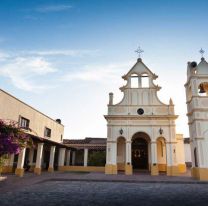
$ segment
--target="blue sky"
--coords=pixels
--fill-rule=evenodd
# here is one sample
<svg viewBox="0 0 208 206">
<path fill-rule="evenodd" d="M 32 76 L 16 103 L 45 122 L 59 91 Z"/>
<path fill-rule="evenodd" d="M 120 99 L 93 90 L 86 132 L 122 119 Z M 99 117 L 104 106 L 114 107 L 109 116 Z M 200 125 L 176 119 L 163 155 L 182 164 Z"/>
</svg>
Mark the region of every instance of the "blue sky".
<svg viewBox="0 0 208 206">
<path fill-rule="evenodd" d="M 118 88 L 124 84 L 121 78 L 131 67 L 135 62 L 138 56 L 133 52 L 139 45 L 144 49 L 143 60 L 148 67 L 159 76 L 157 82 L 162 88 L 158 95 L 166 104 L 172 98 L 176 106 L 176 112 L 180 117 L 177 122 L 177 131 L 188 137 L 184 84 L 186 80 L 186 69 L 187 61 L 195 60 L 199 63 L 200 57 L 199 51 L 201 47 L 208 50 L 208 28 L 206 24 L 208 17 L 207 9 L 208 1 L 197 1 L 141 0 L 102 0 L 46 1 L 32 0 L 28 1 L 20 0 L 0 0 L 0 87 L 43 112 L 53 118 L 61 118 L 65 128 L 65 138 L 83 138 L 87 136 L 106 137 L 106 123 L 103 115 L 107 113 L 108 93 L 115 92 L 115 101 L 119 101 L 123 97 Z"/>
</svg>

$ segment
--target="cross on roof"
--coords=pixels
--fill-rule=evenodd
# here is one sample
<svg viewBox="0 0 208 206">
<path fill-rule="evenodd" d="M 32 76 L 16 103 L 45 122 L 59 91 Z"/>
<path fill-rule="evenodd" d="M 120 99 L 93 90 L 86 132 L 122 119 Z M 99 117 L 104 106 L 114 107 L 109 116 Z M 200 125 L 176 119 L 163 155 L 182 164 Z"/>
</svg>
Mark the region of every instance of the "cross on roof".
<svg viewBox="0 0 208 206">
<path fill-rule="evenodd" d="M 134 51 L 138 54 L 139 58 L 141 58 L 141 54 L 145 51 L 141 49 L 140 46 L 139 46 L 137 50 Z"/>
<path fill-rule="evenodd" d="M 202 56 L 202 59 L 205 52 L 202 48 L 199 50 L 199 52 Z"/>
</svg>

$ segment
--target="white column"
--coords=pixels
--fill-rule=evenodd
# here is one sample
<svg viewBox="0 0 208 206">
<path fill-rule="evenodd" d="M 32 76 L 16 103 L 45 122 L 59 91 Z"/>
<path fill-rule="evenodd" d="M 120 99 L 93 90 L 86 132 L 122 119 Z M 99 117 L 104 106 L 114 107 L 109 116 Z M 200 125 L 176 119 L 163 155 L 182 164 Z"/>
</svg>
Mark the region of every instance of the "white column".
<svg viewBox="0 0 208 206">
<path fill-rule="evenodd" d="M 58 166 L 60 167 L 64 166 L 65 156 L 65 150 L 67 149 L 63 148 L 61 148 L 59 149 L 59 153 Z"/>
<path fill-rule="evenodd" d="M 17 169 L 23 169 L 25 158 L 25 156 L 26 148 L 23 148 L 19 154 L 18 156 Z"/>
<path fill-rule="evenodd" d="M 66 159 L 66 166 L 69 166 L 70 165 L 70 161 L 71 151 L 69 150 L 67 150 Z"/>
<path fill-rule="evenodd" d="M 158 165 L 157 162 L 158 164 L 157 155 L 157 142 L 151 142 L 151 175 L 158 175 L 159 173 L 158 169 Z"/>
<path fill-rule="evenodd" d="M 16 167 L 15 173 L 17 176 L 22 177 L 24 173 L 24 167 L 23 169 L 25 158 L 25 156 L 26 148 L 23 148 L 20 152 L 18 156 L 17 169 Z"/>
<path fill-rule="evenodd" d="M 138 87 L 141 88 L 142 86 L 142 79 L 139 75 L 138 80 Z"/>
<path fill-rule="evenodd" d="M 76 152 L 74 150 L 72 153 L 72 165 L 75 165 Z"/>
<path fill-rule="evenodd" d="M 34 150 L 33 148 L 30 148 L 29 155 L 29 165 L 32 166 L 33 164 Z"/>
<path fill-rule="evenodd" d="M 42 159 L 43 153 L 43 147 L 44 143 L 38 143 L 37 155 L 36 159 L 36 163 L 35 168 L 39 168 L 37 169 L 41 168 Z"/>
<path fill-rule="evenodd" d="M 131 166 L 131 141 L 126 141 L 126 165 L 128 162 Z"/>
<path fill-rule="evenodd" d="M 111 143 L 107 142 L 106 149 L 106 164 L 111 164 Z"/>
<path fill-rule="evenodd" d="M 87 167 L 88 161 L 88 148 L 85 148 L 84 151 L 84 166 Z"/>
<path fill-rule="evenodd" d="M 111 158 L 111 162 L 113 165 L 117 165 L 117 142 L 113 142 L 112 144 L 111 142 L 111 147 L 112 151 L 111 149 L 111 156 L 112 154 Z"/>
<path fill-rule="evenodd" d="M 152 164 L 157 164 L 157 143 L 155 142 L 151 142 L 151 159 L 152 163 L 151 161 Z"/>
<path fill-rule="evenodd" d="M 51 146 L 50 151 L 50 157 L 49 166 L 48 170 L 51 171 L 54 169 L 54 162 L 55 152 L 56 146 Z"/>
</svg>

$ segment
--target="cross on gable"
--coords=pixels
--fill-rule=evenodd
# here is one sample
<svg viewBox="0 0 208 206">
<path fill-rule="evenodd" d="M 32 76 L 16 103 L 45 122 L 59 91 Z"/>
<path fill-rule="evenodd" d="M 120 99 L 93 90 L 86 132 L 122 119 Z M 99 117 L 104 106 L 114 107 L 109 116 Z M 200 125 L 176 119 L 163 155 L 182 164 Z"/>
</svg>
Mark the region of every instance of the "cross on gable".
<svg viewBox="0 0 208 206">
<path fill-rule="evenodd" d="M 202 48 L 199 50 L 199 52 L 202 56 L 202 58 L 205 52 Z"/>
<path fill-rule="evenodd" d="M 140 57 L 141 59 L 141 54 L 145 51 L 141 49 L 140 46 L 139 46 L 137 50 L 134 51 L 138 54 L 139 59 Z"/>
</svg>

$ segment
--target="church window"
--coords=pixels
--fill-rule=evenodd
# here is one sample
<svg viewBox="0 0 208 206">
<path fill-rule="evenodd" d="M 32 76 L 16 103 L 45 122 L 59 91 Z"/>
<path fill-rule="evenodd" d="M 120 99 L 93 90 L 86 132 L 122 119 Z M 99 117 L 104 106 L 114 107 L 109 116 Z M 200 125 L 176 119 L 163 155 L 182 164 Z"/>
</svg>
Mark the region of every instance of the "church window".
<svg viewBox="0 0 208 206">
<path fill-rule="evenodd" d="M 139 86 L 139 78 L 137 74 L 132 74 L 131 77 L 131 88 L 138 88 Z"/>
<path fill-rule="evenodd" d="M 137 112 L 139 115 L 143 115 L 144 114 L 144 110 L 141 108 L 140 107 L 137 111 Z"/>
<path fill-rule="evenodd" d="M 199 84 L 198 89 L 198 95 L 201 96 L 208 96 L 208 82 L 203 82 Z"/>
<path fill-rule="evenodd" d="M 144 73 L 143 75 L 142 73 L 141 80 L 141 85 L 143 88 L 148 87 L 149 87 L 149 78 L 148 74 Z"/>
<path fill-rule="evenodd" d="M 195 68 L 193 72 L 195 74 L 197 74 L 197 70 Z"/>
</svg>

